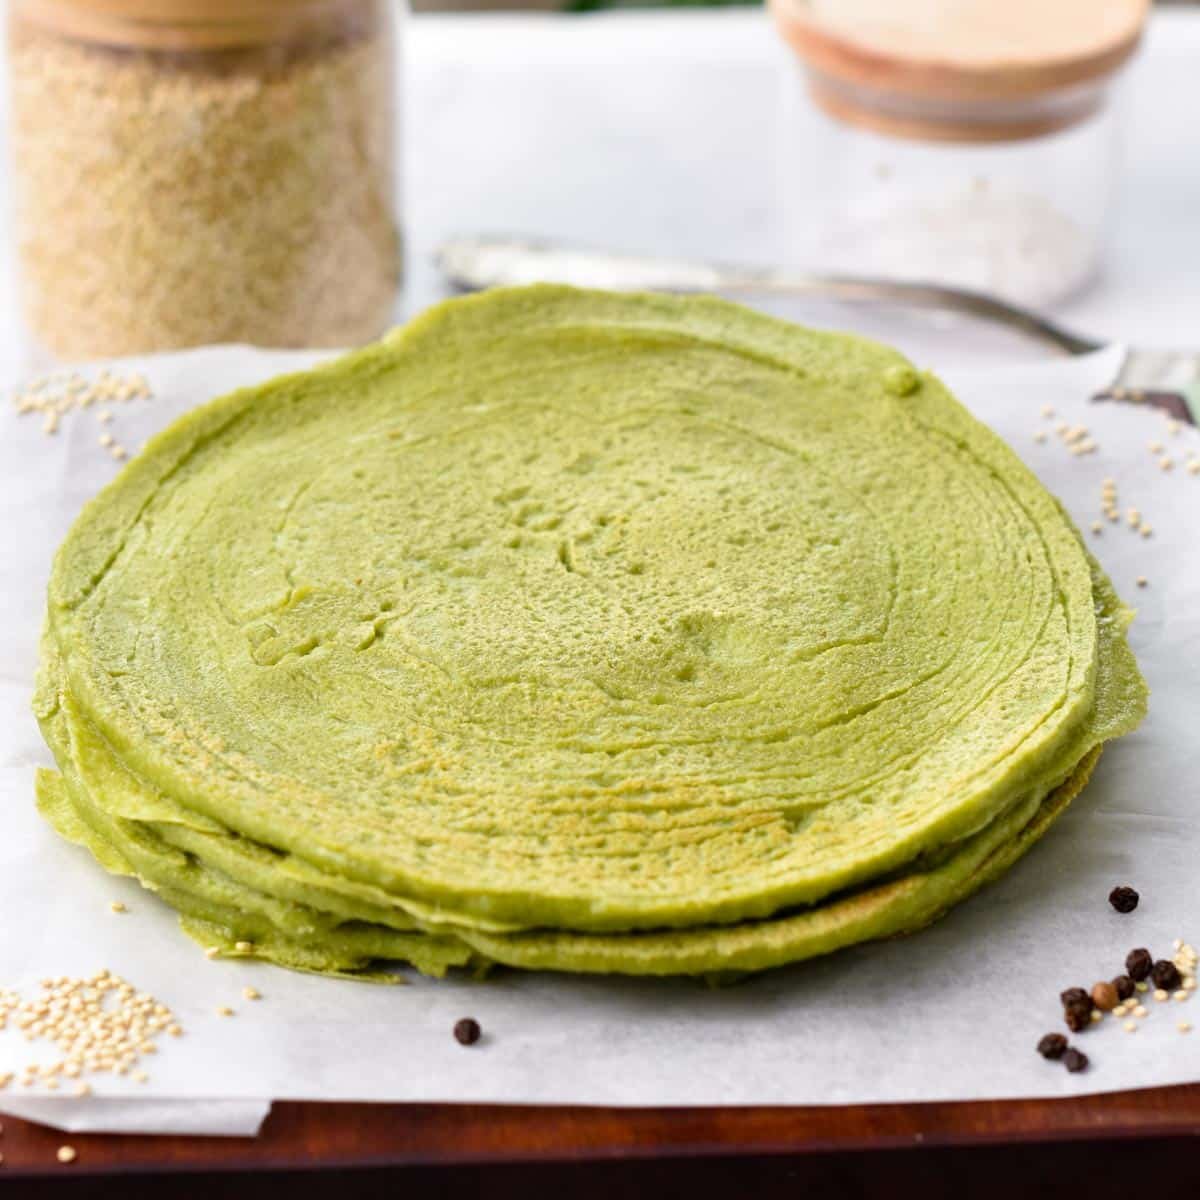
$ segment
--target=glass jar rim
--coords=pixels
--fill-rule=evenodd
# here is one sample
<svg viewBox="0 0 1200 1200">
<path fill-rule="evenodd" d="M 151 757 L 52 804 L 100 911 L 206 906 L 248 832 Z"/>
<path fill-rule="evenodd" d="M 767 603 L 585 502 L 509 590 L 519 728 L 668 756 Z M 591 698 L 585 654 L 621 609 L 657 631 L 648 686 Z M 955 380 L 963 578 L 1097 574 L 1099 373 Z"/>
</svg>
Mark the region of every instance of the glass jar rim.
<svg viewBox="0 0 1200 1200">
<path fill-rule="evenodd" d="M 894 48 L 824 19 L 810 0 L 767 0 L 777 28 L 808 74 L 813 96 L 826 111 L 840 120 L 915 139 L 997 141 L 1039 136 L 1084 120 L 1102 104 L 1106 87 L 1139 45 L 1149 0 L 1125 0 L 1121 19 L 1111 21 L 1103 37 L 1081 38 L 1075 50 L 1060 40 L 1040 49 L 1031 33 L 1028 53 L 977 53 L 973 44 L 955 54 L 953 46 L 907 45 L 898 22 Z"/>
<path fill-rule="evenodd" d="M 196 51 L 249 47 L 337 29 L 351 14 L 361 13 L 373 0 L 21 0 L 13 9 L 25 21 L 67 37 L 119 47 Z"/>
</svg>

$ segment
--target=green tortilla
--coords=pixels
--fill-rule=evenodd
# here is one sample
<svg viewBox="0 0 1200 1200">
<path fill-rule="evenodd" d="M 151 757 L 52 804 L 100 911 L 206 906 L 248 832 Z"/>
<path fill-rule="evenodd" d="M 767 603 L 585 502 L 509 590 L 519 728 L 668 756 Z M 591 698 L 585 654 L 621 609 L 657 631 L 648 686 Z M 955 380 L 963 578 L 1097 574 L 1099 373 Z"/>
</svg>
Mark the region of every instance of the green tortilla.
<svg viewBox="0 0 1200 1200">
<path fill-rule="evenodd" d="M 1004 444 L 893 351 L 856 338 L 806 331 L 726 303 L 533 287 L 447 303 L 365 352 L 210 403 L 174 424 L 84 511 L 59 553 L 51 582 L 40 712 L 66 781 L 64 804 L 100 841 L 158 864 L 180 855 L 198 874 L 175 904 L 212 936 L 231 922 L 221 887 L 248 888 L 265 935 L 330 953 L 331 969 L 357 970 L 363 955 L 334 949 L 346 921 L 365 939 L 431 938 L 473 963 L 657 973 L 753 969 L 907 928 L 971 891 L 984 863 L 1020 852 L 1094 761 L 1096 748 L 1140 720 L 1146 692 L 1123 636 L 1129 618 L 1058 505 Z M 845 919 L 846 903 L 886 894 L 870 921 Z"/>
</svg>

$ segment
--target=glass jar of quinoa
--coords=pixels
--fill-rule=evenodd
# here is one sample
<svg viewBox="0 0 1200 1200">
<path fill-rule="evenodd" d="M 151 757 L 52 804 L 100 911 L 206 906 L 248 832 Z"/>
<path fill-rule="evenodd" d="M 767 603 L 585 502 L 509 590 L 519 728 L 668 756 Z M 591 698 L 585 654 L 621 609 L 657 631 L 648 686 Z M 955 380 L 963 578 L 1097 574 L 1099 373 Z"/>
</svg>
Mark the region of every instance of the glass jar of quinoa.
<svg viewBox="0 0 1200 1200">
<path fill-rule="evenodd" d="M 343 347 L 371 340 L 392 323 L 401 281 L 401 241 L 398 220 L 395 17 L 392 0 L 11 0 L 9 31 L 12 171 L 18 291 L 33 361 L 70 361 L 224 342 L 286 347 Z"/>
</svg>

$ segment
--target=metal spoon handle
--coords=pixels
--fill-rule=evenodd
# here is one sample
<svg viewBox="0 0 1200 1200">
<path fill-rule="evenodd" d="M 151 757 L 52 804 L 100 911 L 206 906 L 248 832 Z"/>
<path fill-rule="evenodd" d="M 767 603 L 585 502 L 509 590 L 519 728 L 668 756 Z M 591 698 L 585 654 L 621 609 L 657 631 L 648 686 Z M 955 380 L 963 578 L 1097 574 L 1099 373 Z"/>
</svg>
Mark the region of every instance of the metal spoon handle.
<svg viewBox="0 0 1200 1200">
<path fill-rule="evenodd" d="M 1100 349 L 1105 343 L 1076 334 L 1033 312 L 983 293 L 933 284 L 848 276 L 751 269 L 682 260 L 611 253 L 534 240 L 480 236 L 450 239 L 442 244 L 435 257 L 440 270 L 456 287 L 466 290 L 539 282 L 551 282 L 624 291 L 652 291 L 807 295 L 853 303 L 886 303 L 962 314 L 1008 327 L 1074 356 Z"/>
</svg>

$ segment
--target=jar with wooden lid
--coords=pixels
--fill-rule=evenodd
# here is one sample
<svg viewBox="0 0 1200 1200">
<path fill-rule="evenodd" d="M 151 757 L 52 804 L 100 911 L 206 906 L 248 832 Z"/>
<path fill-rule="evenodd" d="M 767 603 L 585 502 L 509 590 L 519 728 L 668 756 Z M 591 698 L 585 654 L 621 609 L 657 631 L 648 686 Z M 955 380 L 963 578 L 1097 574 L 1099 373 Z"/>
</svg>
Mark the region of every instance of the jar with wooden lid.
<svg viewBox="0 0 1200 1200">
<path fill-rule="evenodd" d="M 396 31 L 391 0 L 11 0 L 9 33 L 12 178 L 18 292 L 33 361 L 70 361 L 226 342 L 285 347 L 344 347 L 373 339 L 393 322 L 401 280 L 396 121 Z"/>
<path fill-rule="evenodd" d="M 792 259 L 806 267 L 968 287 L 1032 306 L 1052 306 L 1085 288 L 1101 266 L 1119 174 L 1119 75 L 1140 39 L 1149 0 L 768 0 L 777 26 L 797 65 L 789 74 L 780 160 L 782 214 Z"/>
</svg>

